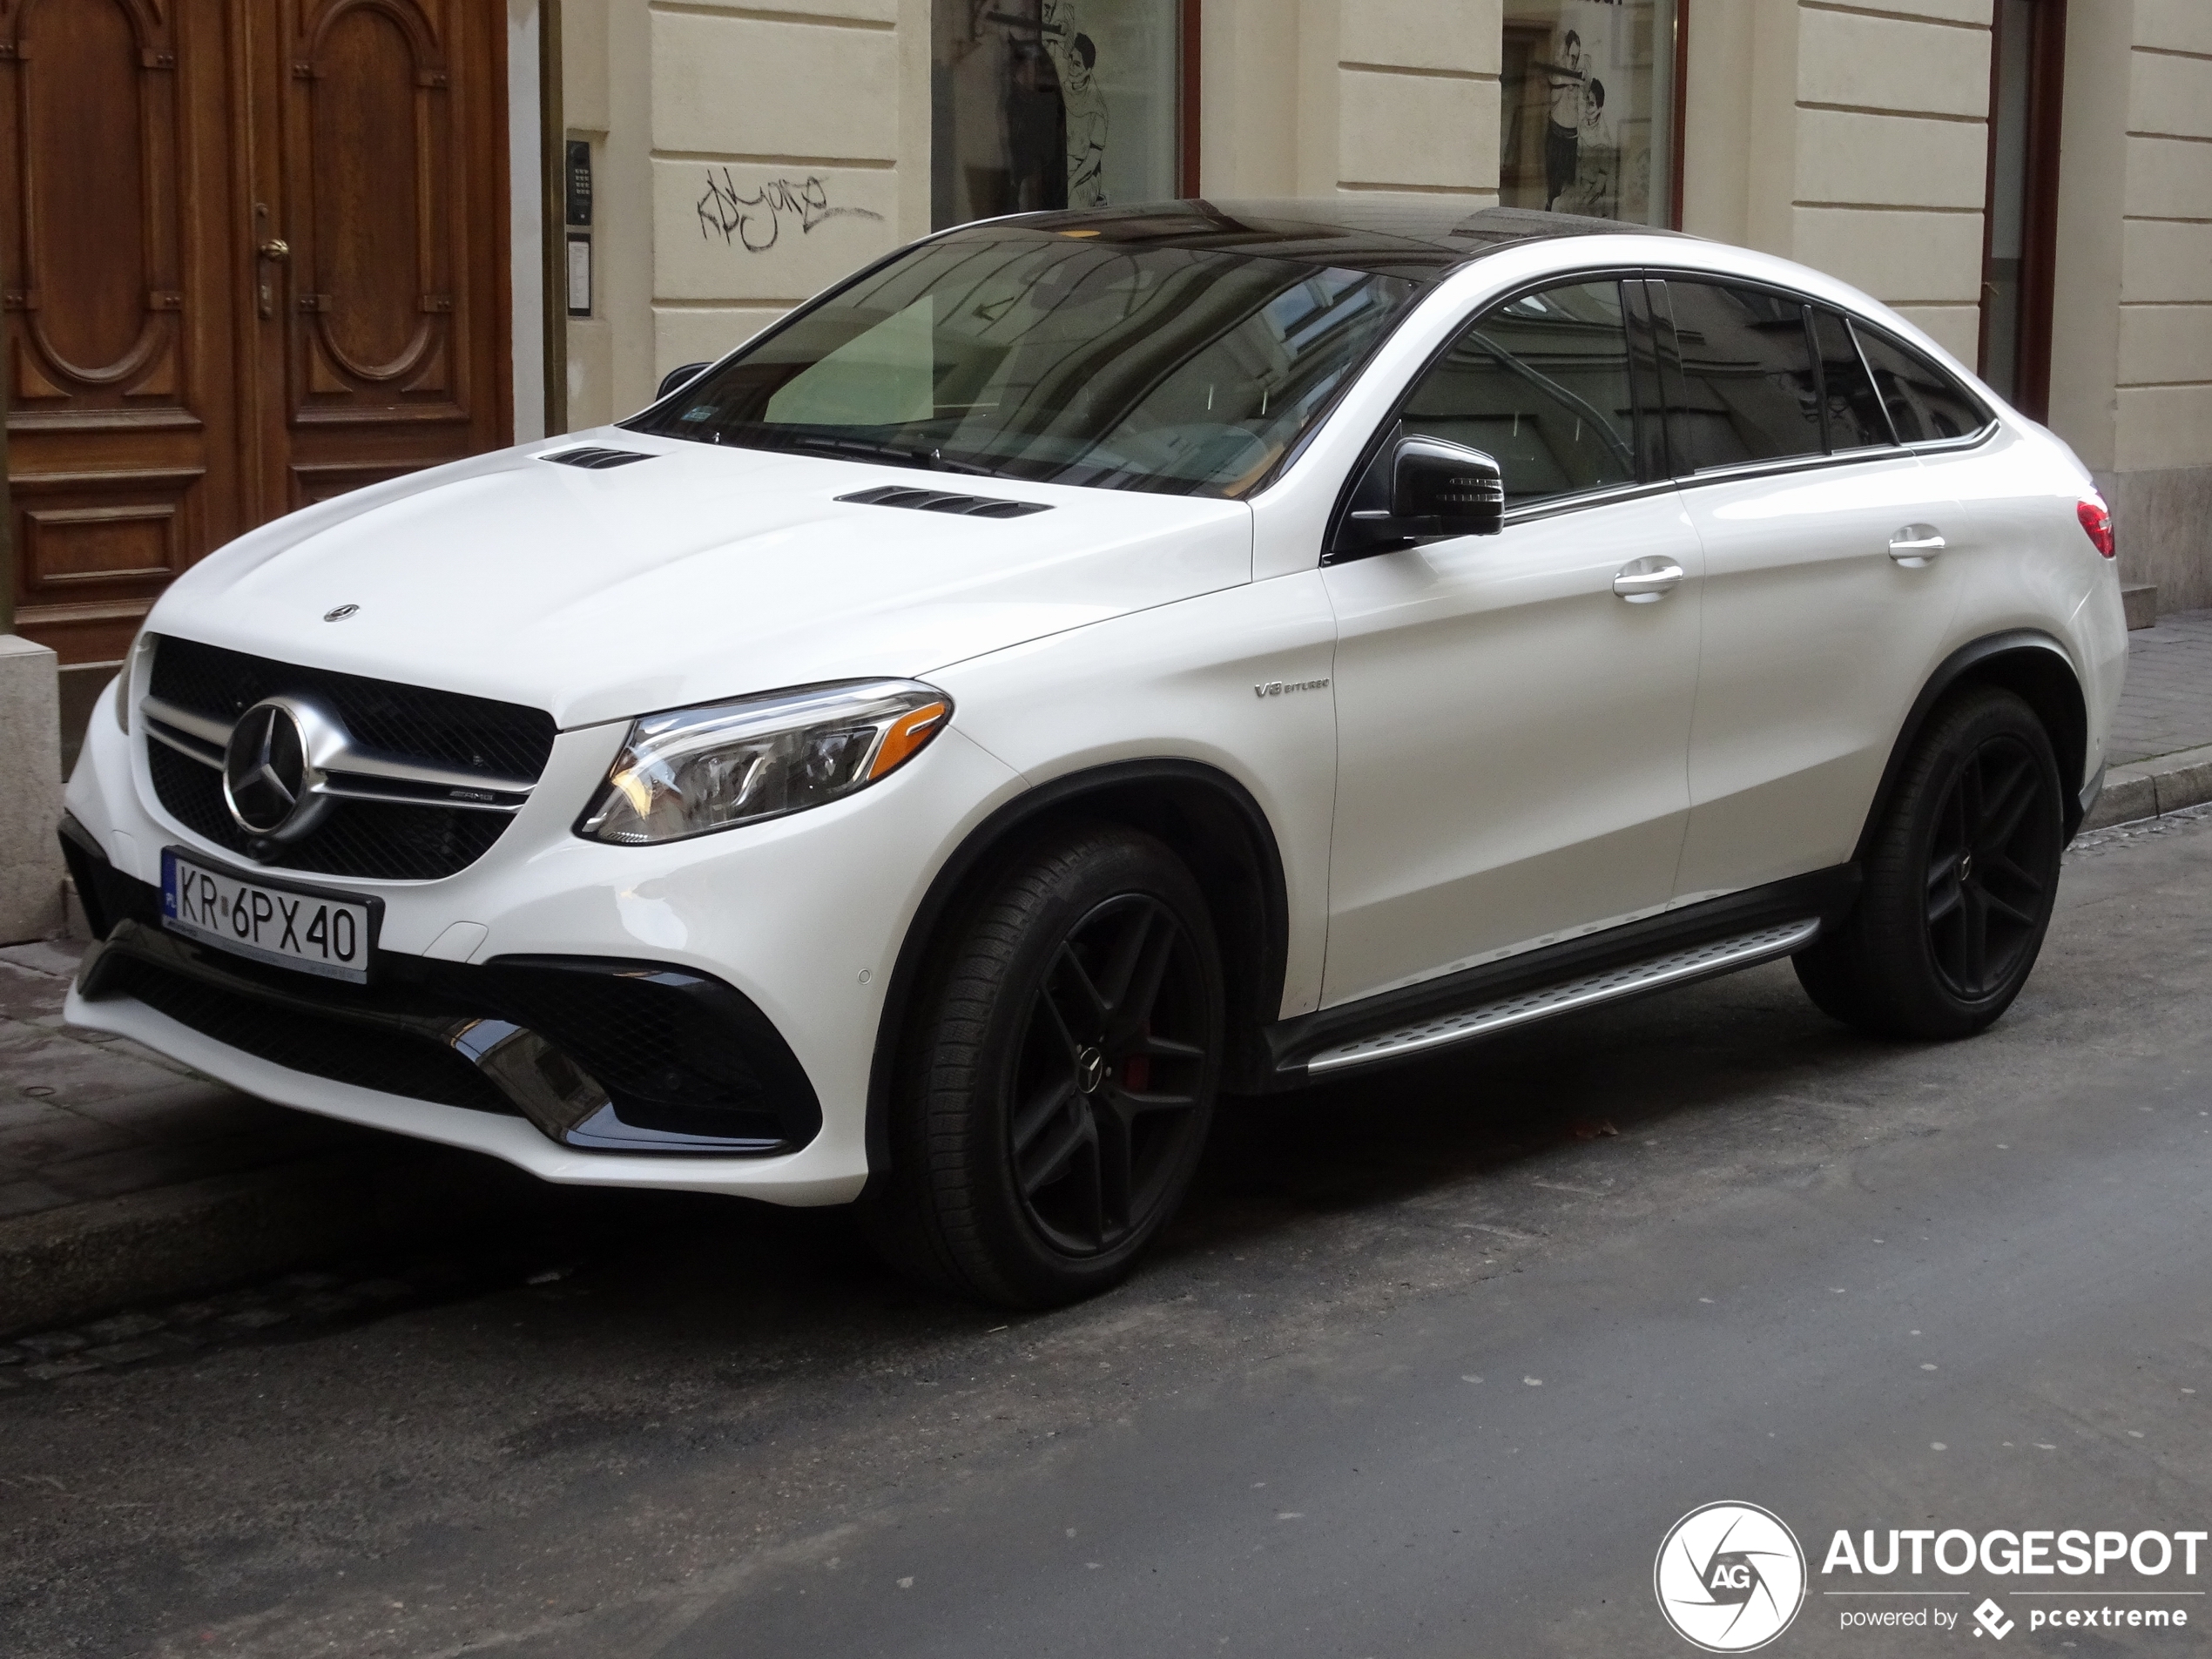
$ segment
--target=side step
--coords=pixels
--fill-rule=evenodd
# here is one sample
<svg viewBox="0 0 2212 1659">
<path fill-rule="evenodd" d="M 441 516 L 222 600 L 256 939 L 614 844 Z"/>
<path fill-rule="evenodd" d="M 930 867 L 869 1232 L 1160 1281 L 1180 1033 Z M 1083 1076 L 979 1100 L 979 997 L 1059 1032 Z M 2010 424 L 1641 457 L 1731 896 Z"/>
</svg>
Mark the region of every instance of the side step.
<svg viewBox="0 0 2212 1659">
<path fill-rule="evenodd" d="M 1328 1048 L 1305 1062 L 1308 1075 L 1319 1075 L 1440 1047 L 1587 1007 L 1729 971 L 1796 952 L 1812 941 L 1822 927 L 1818 917 L 1807 917 L 1676 950 L 1640 961 L 1571 979 Z"/>
</svg>

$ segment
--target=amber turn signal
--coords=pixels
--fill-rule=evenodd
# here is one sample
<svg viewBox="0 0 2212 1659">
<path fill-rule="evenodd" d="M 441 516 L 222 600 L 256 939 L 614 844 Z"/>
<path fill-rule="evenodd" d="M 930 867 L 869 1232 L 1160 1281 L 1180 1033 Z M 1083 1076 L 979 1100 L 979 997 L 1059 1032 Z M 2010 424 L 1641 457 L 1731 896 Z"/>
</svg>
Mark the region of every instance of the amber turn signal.
<svg viewBox="0 0 2212 1659">
<path fill-rule="evenodd" d="M 868 771 L 870 781 L 877 780 L 898 767 L 925 746 L 941 728 L 950 711 L 950 704 L 942 701 L 927 705 L 900 718 L 886 732 Z"/>
</svg>

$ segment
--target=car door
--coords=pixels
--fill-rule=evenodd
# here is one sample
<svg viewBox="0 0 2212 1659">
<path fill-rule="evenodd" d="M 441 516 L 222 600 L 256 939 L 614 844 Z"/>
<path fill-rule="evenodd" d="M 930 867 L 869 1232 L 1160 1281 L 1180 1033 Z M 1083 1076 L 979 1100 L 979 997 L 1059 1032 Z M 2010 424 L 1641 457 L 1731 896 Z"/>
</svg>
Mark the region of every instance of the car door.
<svg viewBox="0 0 2212 1659">
<path fill-rule="evenodd" d="M 1701 662 L 1689 755 L 1689 814 L 1675 896 L 1683 903 L 1843 863 L 1850 858 L 1897 732 L 1945 637 L 1956 591 L 1940 543 L 1964 533 L 1960 509 L 1894 435 L 1844 319 L 1795 294 L 1748 284 L 1675 276 L 1649 284 L 1660 318 L 1670 448 L 1684 506 L 1704 551 Z"/>
<path fill-rule="evenodd" d="M 1506 524 L 1499 536 L 1456 537 L 1362 557 L 1332 556 L 1322 572 L 1339 627 L 1334 673 L 1339 756 L 1324 1005 L 1333 1005 L 1665 907 L 1687 815 L 1686 752 L 1695 690 L 1700 545 L 1655 455 L 1658 435 L 1652 376 L 1632 372 L 1622 282 L 1608 278 L 1559 284 L 1497 305 L 1474 320 L 1416 381 L 1403 407 L 1402 431 L 1458 441 L 1494 455 L 1505 475 Z"/>
</svg>

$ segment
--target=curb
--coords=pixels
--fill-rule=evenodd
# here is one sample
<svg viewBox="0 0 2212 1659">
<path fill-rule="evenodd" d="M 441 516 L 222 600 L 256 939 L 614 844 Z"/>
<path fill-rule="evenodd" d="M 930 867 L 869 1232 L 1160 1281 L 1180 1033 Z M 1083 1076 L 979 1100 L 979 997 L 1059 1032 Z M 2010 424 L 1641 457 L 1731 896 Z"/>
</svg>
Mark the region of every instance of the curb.
<svg viewBox="0 0 2212 1659">
<path fill-rule="evenodd" d="M 2081 833 L 2171 813 L 2212 800 L 2212 745 L 2148 759 L 2108 771 L 2101 794 L 2080 826 Z"/>
<path fill-rule="evenodd" d="M 347 1157 L 326 1157 L 0 1219 L 0 1339 L 82 1322 L 133 1305 L 203 1294 L 368 1252 L 420 1252 L 472 1234 L 523 1230 L 561 1216 L 564 1192 L 496 1160 L 442 1147 L 406 1144 Z"/>
<path fill-rule="evenodd" d="M 136 1301 L 186 1295 L 216 1285 L 286 1271 L 358 1244 L 374 1223 L 375 1206 L 371 1171 L 327 1162 L 282 1166 L 66 1206 L 0 1220 L 0 1335 L 70 1323 Z"/>
</svg>

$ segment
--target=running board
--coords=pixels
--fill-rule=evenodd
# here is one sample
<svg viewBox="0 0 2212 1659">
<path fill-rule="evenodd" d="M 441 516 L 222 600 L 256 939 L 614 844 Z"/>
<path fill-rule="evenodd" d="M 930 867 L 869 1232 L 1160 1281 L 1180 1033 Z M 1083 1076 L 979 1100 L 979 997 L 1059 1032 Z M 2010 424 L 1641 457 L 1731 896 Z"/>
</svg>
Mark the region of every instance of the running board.
<svg viewBox="0 0 2212 1659">
<path fill-rule="evenodd" d="M 1797 951 L 1813 940 L 1822 927 L 1818 917 L 1808 917 L 1681 949 L 1421 1021 L 1319 1051 L 1305 1062 L 1306 1074 L 1316 1076 L 1438 1048 L 1584 1008 L 1740 968 Z"/>
</svg>

